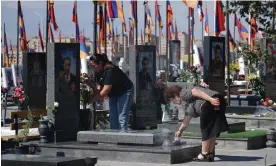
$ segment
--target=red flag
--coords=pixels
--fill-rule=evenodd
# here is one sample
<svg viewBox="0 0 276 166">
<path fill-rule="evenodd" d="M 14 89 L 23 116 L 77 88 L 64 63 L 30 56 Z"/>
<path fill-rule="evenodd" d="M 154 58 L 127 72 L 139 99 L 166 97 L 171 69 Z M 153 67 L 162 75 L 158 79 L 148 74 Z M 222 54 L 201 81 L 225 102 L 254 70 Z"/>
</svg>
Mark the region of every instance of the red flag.
<svg viewBox="0 0 276 166">
<path fill-rule="evenodd" d="M 252 17 L 251 20 L 251 35 L 252 39 L 256 38 L 258 30 L 257 31 L 258 28 L 255 17 Z"/>
<path fill-rule="evenodd" d="M 44 46 L 41 32 L 40 27 L 40 23 L 38 29 L 39 27 L 39 32 L 40 44 L 43 52 L 44 50 Z"/>
<path fill-rule="evenodd" d="M 220 0 L 216 0 L 216 6 L 215 21 L 215 33 L 217 37 L 219 36 L 220 32 L 225 31 L 225 29 L 224 22 L 225 24 L 224 14 L 222 9 L 221 2 Z"/>
<path fill-rule="evenodd" d="M 158 5 L 158 1 L 156 0 L 155 1 L 155 8 L 156 14 L 155 12 L 158 21 L 159 23 L 159 28 L 163 29 L 161 28 L 163 28 L 163 24 L 160 12 Z"/>
<path fill-rule="evenodd" d="M 99 37 L 100 41 L 100 45 L 103 46 L 104 44 L 105 37 L 104 30 L 104 24 L 105 22 L 104 17 L 104 13 L 103 8 L 101 5 L 99 10 L 100 18 L 100 36 Z"/>
<path fill-rule="evenodd" d="M 168 22 L 169 26 L 168 24 L 169 27 L 172 23 L 173 19 L 173 13 L 172 8 L 169 1 L 167 1 L 168 6 L 167 11 L 168 15 L 167 13 L 168 17 L 167 20 L 168 18 Z"/>
<path fill-rule="evenodd" d="M 21 47 L 22 52 L 23 51 L 27 51 L 28 47 L 27 43 L 26 34 L 24 23 L 23 14 L 21 6 L 21 2 L 19 0 L 18 2 L 18 11 L 19 25 L 19 29 L 20 37 L 19 35 Z"/>
</svg>

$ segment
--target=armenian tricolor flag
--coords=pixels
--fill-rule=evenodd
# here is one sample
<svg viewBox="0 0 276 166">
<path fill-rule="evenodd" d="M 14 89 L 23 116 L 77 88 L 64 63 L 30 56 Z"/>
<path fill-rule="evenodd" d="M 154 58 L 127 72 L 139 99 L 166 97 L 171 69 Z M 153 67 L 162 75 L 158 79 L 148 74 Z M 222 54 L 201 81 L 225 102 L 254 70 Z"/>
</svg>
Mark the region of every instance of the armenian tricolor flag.
<svg viewBox="0 0 276 166">
<path fill-rule="evenodd" d="M 55 32 L 56 31 L 58 30 L 58 26 L 55 19 L 54 6 L 54 1 L 53 0 L 49 0 L 48 3 L 48 23 L 51 22 L 53 24 Z"/>
<path fill-rule="evenodd" d="M 5 28 L 5 22 L 4 25 L 4 48 L 6 59 L 5 57 L 6 67 L 9 67 L 9 63 L 10 65 L 9 60 L 9 53 L 7 39 Z"/>
<path fill-rule="evenodd" d="M 195 8 L 197 6 L 198 2 L 198 0 L 182 0 L 185 4 L 187 6 L 190 8 Z"/>
<path fill-rule="evenodd" d="M 111 19 L 112 18 L 120 18 L 122 20 L 123 24 L 125 23 L 123 10 L 122 9 L 118 0 L 111 0 L 107 2 L 108 4 L 108 11 Z"/>
<path fill-rule="evenodd" d="M 72 16 L 72 20 L 75 24 L 75 36 L 76 34 L 75 39 L 77 43 L 80 42 L 80 38 L 79 27 L 78 21 L 77 8 L 77 1 L 75 0 L 74 3 Z"/>
<path fill-rule="evenodd" d="M 50 41 L 50 42 L 54 43 L 55 41 L 52 29 L 51 24 L 48 24 L 49 31 Z"/>
<path fill-rule="evenodd" d="M 160 12 L 158 5 L 158 1 L 156 0 L 155 1 L 155 9 L 156 13 L 155 14 L 157 18 L 159 24 L 159 28 L 163 29 L 161 28 L 163 28 L 163 24 Z"/>
<path fill-rule="evenodd" d="M 23 14 L 21 6 L 21 2 L 19 0 L 18 2 L 18 11 L 19 25 L 19 29 L 20 37 L 19 35 L 21 47 L 22 52 L 23 51 L 27 51 L 28 48 L 27 43 L 25 28 L 24 23 Z"/>
<path fill-rule="evenodd" d="M 224 22 L 225 24 L 224 14 L 222 9 L 221 2 L 220 0 L 217 0 L 215 1 L 216 5 L 215 20 L 215 36 L 217 36 L 218 37 L 221 32 L 224 31 L 225 31 L 225 29 Z"/>
<path fill-rule="evenodd" d="M 80 38 L 80 58 L 85 59 L 88 57 L 88 52 L 86 47 L 85 40 L 84 32 L 83 32 Z"/>
<path fill-rule="evenodd" d="M 209 34 L 209 27 L 208 14 L 207 8 L 206 6 L 205 19 L 205 36 L 208 36 Z"/>
<path fill-rule="evenodd" d="M 137 5 L 137 1 L 135 0 L 131 0 L 130 4 L 131 2 L 131 8 L 130 8 L 132 16 L 133 20 L 132 18 L 133 22 L 134 27 L 135 26 L 137 21 L 134 19 L 138 18 L 136 17 L 137 13 L 136 9 Z"/>
<path fill-rule="evenodd" d="M 249 36 L 247 29 L 241 24 L 236 15 L 235 16 L 235 25 L 238 29 L 240 36 L 240 37 L 243 41 L 245 37 L 246 40 Z"/>
</svg>

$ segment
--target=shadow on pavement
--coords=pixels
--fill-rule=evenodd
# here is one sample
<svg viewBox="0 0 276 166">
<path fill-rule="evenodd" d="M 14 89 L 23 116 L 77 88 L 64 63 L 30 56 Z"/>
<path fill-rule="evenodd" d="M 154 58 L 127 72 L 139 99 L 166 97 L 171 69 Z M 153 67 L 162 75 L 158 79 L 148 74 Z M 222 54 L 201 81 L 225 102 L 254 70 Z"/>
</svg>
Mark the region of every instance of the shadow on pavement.
<svg viewBox="0 0 276 166">
<path fill-rule="evenodd" d="M 215 156 L 220 159 L 219 160 L 215 160 L 216 162 L 220 162 L 221 160 L 221 162 L 226 161 L 224 162 L 231 161 L 236 162 L 251 161 L 256 161 L 264 159 L 263 157 L 247 156 L 234 156 L 220 155 Z"/>
</svg>

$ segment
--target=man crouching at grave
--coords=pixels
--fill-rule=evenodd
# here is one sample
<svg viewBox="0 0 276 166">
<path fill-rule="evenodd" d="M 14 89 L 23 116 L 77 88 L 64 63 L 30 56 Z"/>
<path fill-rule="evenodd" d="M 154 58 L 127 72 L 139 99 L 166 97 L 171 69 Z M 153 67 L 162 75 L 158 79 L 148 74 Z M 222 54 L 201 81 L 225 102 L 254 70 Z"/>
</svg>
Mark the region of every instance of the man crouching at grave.
<svg viewBox="0 0 276 166">
<path fill-rule="evenodd" d="M 214 161 L 214 153 L 215 147 L 216 137 L 219 137 L 220 133 L 228 130 L 228 124 L 225 115 L 226 104 L 224 98 L 224 96 L 215 91 L 203 87 L 188 85 L 183 88 L 179 86 L 169 86 L 165 89 L 165 93 L 164 93 L 166 100 L 169 100 L 176 104 L 181 104 L 185 112 L 185 116 L 179 129 L 176 133 L 175 136 L 179 138 L 187 127 L 191 119 L 200 117 L 200 125 L 202 140 L 202 152 L 193 160 L 198 161 L 205 161 L 210 162 Z"/>
<path fill-rule="evenodd" d="M 108 95 L 109 99 L 110 117 L 110 129 L 128 130 L 128 124 L 129 114 L 133 98 L 134 93 L 134 89 L 133 84 L 124 72 L 117 66 L 113 64 L 108 59 L 106 54 L 95 54 L 90 57 L 90 65 L 94 68 L 97 73 L 103 73 L 100 79 L 99 84 L 101 87 L 98 93 L 93 97 L 93 102 Z"/>
</svg>

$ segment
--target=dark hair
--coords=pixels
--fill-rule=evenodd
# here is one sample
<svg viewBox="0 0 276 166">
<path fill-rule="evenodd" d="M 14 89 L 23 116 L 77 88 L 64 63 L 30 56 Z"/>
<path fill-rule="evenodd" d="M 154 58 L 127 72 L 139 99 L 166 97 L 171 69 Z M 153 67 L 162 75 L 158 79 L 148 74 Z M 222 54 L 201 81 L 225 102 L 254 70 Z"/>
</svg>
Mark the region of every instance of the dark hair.
<svg viewBox="0 0 276 166">
<path fill-rule="evenodd" d="M 147 58 L 149 57 L 144 56 L 142 60 L 142 62 L 150 60 Z"/>
<path fill-rule="evenodd" d="M 71 64 L 71 58 L 67 56 L 64 58 L 64 63 L 66 60 L 70 61 Z"/>
<path fill-rule="evenodd" d="M 165 100 L 168 102 L 170 98 L 174 98 L 175 96 L 179 96 L 180 94 L 180 92 L 183 88 L 177 85 L 173 85 L 171 86 L 166 86 L 164 93 Z"/>
<path fill-rule="evenodd" d="M 102 63 L 103 65 L 107 64 L 111 64 L 111 63 L 108 59 L 107 55 L 105 54 L 93 54 L 90 58 L 89 60 L 94 62 L 94 63 L 98 64 Z"/>
<path fill-rule="evenodd" d="M 221 46 L 217 45 L 216 44 L 215 49 L 219 49 L 220 51 L 220 47 Z"/>
</svg>

